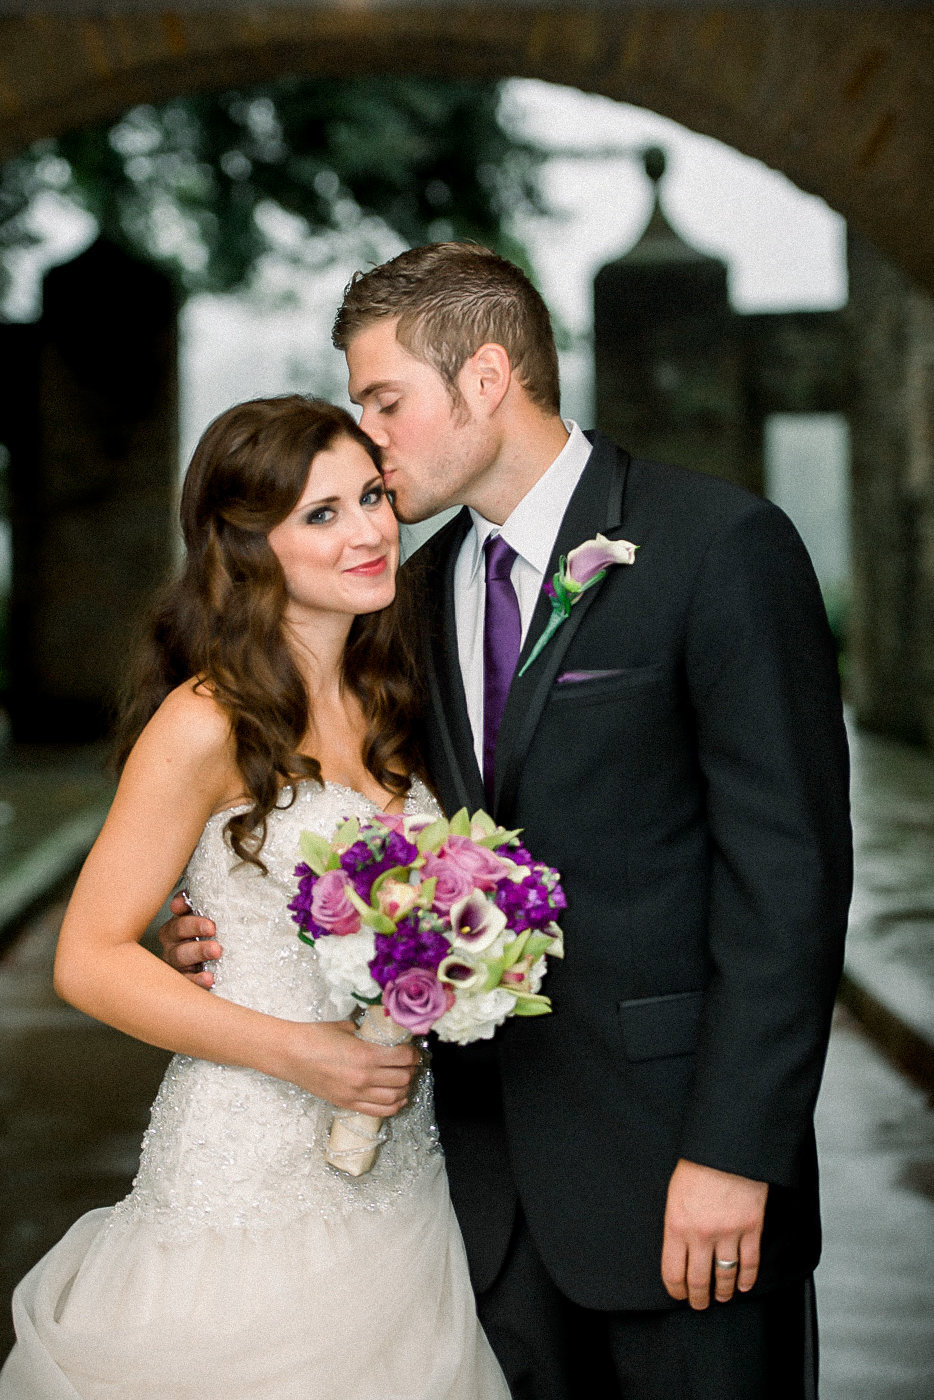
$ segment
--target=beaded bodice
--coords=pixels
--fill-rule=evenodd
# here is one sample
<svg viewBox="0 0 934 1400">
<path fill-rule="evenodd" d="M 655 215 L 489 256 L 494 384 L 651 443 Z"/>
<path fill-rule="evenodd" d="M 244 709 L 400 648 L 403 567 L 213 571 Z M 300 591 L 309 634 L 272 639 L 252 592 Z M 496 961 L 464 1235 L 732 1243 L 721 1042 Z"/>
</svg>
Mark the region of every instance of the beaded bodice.
<svg viewBox="0 0 934 1400">
<path fill-rule="evenodd" d="M 409 1190 L 416 1175 L 435 1161 L 439 1151 L 432 1121 L 430 1082 L 424 1073 L 407 1107 L 392 1120 L 391 1134 L 370 1174 L 354 1179 L 326 1165 L 325 1150 L 334 1108 L 295 1086 L 254 1071 L 178 1056 L 171 1061 L 154 1104 L 133 1191 L 115 1210 L 115 1220 L 149 1218 L 170 1238 L 204 1228 L 263 1229 L 308 1211 L 334 1216 L 358 1208 L 381 1209 Z M 314 950 L 300 941 L 286 905 L 295 893 L 299 834 L 304 828 L 327 838 L 348 815 L 368 820 L 378 808 L 369 798 L 338 784 L 299 783 L 290 806 L 280 805 L 269 816 L 262 854 L 268 873 L 238 860 L 224 837 L 229 810 L 210 817 L 183 879 L 194 908 L 214 920 L 224 954 L 214 967 L 214 994 L 278 1017 L 299 1021 L 339 1019 L 353 1010 L 353 1002 L 333 1000 L 324 984 Z M 416 779 L 406 801 L 406 813 L 440 814 L 426 787 Z"/>
</svg>

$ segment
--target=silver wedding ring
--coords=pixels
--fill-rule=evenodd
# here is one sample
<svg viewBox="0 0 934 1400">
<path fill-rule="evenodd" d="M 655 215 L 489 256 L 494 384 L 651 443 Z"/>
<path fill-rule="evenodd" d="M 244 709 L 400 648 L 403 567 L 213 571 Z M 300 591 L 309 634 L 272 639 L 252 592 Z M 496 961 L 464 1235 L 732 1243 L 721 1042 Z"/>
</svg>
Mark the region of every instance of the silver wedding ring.
<svg viewBox="0 0 934 1400">
<path fill-rule="evenodd" d="M 715 1259 L 715 1267 L 722 1270 L 732 1270 L 738 1268 L 738 1260 L 725 1260 Z"/>
</svg>

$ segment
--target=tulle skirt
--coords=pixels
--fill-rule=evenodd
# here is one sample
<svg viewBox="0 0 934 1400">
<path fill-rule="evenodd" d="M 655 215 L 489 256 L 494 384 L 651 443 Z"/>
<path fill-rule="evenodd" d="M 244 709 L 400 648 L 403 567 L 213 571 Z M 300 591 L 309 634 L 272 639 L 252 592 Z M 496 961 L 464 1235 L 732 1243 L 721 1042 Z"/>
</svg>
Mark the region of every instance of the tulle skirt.
<svg viewBox="0 0 934 1400">
<path fill-rule="evenodd" d="M 260 1232 L 203 1229 L 184 1240 L 166 1240 L 155 1224 L 97 1209 L 82 1217 L 16 1288 L 13 1304 L 17 1343 L 0 1376 L 0 1400 L 249 1400 L 509 1400 L 509 1391 L 476 1317 L 461 1237 L 450 1204 L 441 1161 L 419 1177 L 411 1195 L 382 1210 L 356 1210 L 334 1220 L 306 1212 L 284 1227 Z"/>
</svg>

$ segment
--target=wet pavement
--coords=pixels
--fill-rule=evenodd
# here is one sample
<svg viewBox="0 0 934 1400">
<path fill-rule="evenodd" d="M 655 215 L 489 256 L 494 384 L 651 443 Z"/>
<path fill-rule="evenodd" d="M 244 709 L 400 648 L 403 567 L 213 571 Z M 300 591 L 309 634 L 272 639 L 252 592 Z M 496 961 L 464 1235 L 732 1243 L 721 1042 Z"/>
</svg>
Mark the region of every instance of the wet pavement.
<svg viewBox="0 0 934 1400">
<path fill-rule="evenodd" d="M 845 1011 L 838 1012 L 818 1115 L 825 1213 L 825 1256 L 817 1276 L 823 1360 L 822 1400 L 930 1400 L 934 1393 L 934 1112 L 926 1094 L 902 1077 L 867 1039 Z M 139 1142 L 166 1056 L 103 1027 L 57 1002 L 49 982 L 61 904 L 35 920 L 0 962 L 0 1294 L 0 1356 L 11 1344 L 8 1299 L 13 1284 L 83 1211 L 115 1201 L 126 1192 L 136 1165 Z"/>
<path fill-rule="evenodd" d="M 63 901 L 33 920 L 0 960 L 0 1355 L 5 1356 L 13 1340 L 8 1299 L 14 1284 L 79 1215 L 98 1206 L 111 1204 L 126 1193 L 138 1161 L 140 1140 L 148 1120 L 148 1111 L 168 1056 L 95 1022 L 60 1002 L 51 987 L 51 973 L 56 936 L 64 910 Z"/>
<path fill-rule="evenodd" d="M 934 759 L 875 736 L 854 735 L 854 821 L 858 877 L 848 947 L 845 995 L 888 1052 L 909 1068 L 923 1087 L 901 1074 L 846 1010 L 838 1011 L 818 1113 L 826 1248 L 817 1278 L 822 1347 L 822 1400 L 931 1400 L 934 1395 L 934 1006 Z M 51 988 L 51 967 L 62 901 L 36 913 L 36 901 L 61 883 L 82 857 L 102 818 L 109 790 L 97 755 L 54 756 L 25 754 L 0 777 L 0 929 L 19 929 L 0 957 L 0 1358 L 12 1342 L 8 1300 L 13 1284 L 81 1213 L 125 1195 L 134 1172 L 142 1132 L 167 1056 L 95 1023 L 58 1002 Z"/>
<path fill-rule="evenodd" d="M 909 1083 L 869 1041 L 846 1012 L 837 1013 L 817 1116 L 824 1226 L 824 1255 L 816 1275 L 822 1362 L 821 1400 L 931 1400 L 934 1395 L 934 1107 L 926 1092 Z"/>
<path fill-rule="evenodd" d="M 106 747 L 99 745 L 72 749 L 23 746 L 4 750 L 0 759 L 0 941 L 36 904 L 48 901 L 49 892 L 76 872 L 91 846 L 102 823 L 114 789 L 113 780 L 105 770 Z"/>
<path fill-rule="evenodd" d="M 856 877 L 847 941 L 847 995 L 863 1020 L 876 1026 L 894 1051 L 934 1089 L 934 756 L 891 740 L 851 729 L 852 797 Z"/>
</svg>

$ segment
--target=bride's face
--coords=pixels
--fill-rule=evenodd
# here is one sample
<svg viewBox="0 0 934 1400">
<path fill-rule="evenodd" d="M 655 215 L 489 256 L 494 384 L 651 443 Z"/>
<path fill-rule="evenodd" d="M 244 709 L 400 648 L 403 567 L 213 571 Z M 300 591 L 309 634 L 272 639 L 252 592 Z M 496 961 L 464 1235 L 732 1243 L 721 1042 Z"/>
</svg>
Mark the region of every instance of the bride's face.
<svg viewBox="0 0 934 1400">
<path fill-rule="evenodd" d="M 292 512 L 270 531 L 268 539 L 284 573 L 289 600 L 285 616 L 294 621 L 330 612 L 350 616 L 381 610 L 393 600 L 399 556 L 398 526 L 380 475 L 366 450 L 350 438 L 342 437 L 314 457 L 305 487 Z"/>
</svg>

